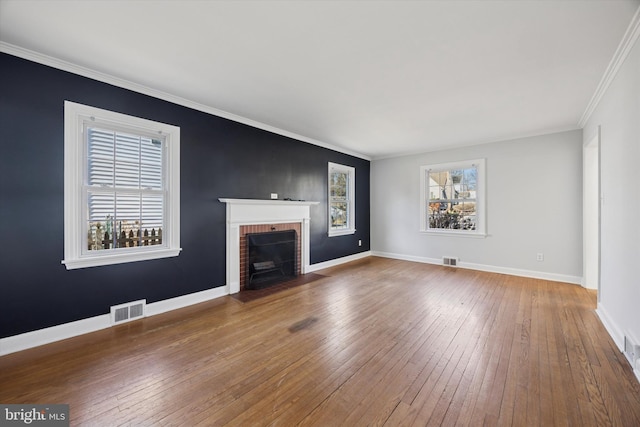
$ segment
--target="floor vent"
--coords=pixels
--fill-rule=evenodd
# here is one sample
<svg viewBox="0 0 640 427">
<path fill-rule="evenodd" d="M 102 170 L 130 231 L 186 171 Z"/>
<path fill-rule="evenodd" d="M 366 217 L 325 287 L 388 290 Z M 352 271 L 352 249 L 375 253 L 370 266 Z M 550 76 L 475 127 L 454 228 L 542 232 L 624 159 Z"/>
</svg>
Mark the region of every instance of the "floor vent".
<svg viewBox="0 0 640 427">
<path fill-rule="evenodd" d="M 632 367 L 635 366 L 637 360 L 640 360 L 640 346 L 636 343 L 627 335 L 625 335 L 624 340 L 624 354 L 630 363 Z"/>
<path fill-rule="evenodd" d="M 448 266 L 455 267 L 458 265 L 459 259 L 456 257 L 443 257 L 443 265 Z"/>
<path fill-rule="evenodd" d="M 111 307 L 111 321 L 112 325 L 123 323 L 141 318 L 143 318 L 145 315 L 146 300 L 141 300 L 114 306 Z"/>
</svg>

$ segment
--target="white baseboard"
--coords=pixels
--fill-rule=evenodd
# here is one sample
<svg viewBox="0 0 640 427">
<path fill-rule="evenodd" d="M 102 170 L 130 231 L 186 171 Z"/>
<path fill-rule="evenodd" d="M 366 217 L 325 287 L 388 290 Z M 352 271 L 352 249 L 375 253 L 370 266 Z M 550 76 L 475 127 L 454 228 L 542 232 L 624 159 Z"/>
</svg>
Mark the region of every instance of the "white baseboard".
<svg viewBox="0 0 640 427">
<path fill-rule="evenodd" d="M 600 303 L 595 311 L 606 330 L 611 337 L 620 352 L 624 354 L 624 349 L 625 335 L 622 331 L 612 319 L 605 308 Z M 635 360 L 635 366 L 631 366 L 639 383 L 640 381 L 640 359 Z"/>
<path fill-rule="evenodd" d="M 106 314 L 97 316 L 42 329 L 0 339 L 0 356 L 43 345 L 107 328 L 111 326 L 110 314 Z"/>
<path fill-rule="evenodd" d="M 360 253 L 328 261 L 309 265 L 307 272 L 312 272 L 331 267 L 364 258 L 368 257 L 372 255 L 371 251 L 366 251 L 361 253 Z"/>
<path fill-rule="evenodd" d="M 4 338 L 0 339 L 0 356 L 62 340 L 111 327 L 110 313 L 42 329 Z M 227 294 L 226 287 L 222 286 L 149 304 L 146 307 L 146 317 L 159 314 L 217 298 Z"/>
<path fill-rule="evenodd" d="M 620 351 L 620 352 L 624 352 L 624 334 L 611 318 L 605 308 L 599 303 L 595 311 L 599 318 L 600 318 L 601 322 L 609 334 Z"/>
<path fill-rule="evenodd" d="M 228 294 L 225 286 L 222 286 L 210 289 L 177 297 L 152 303 L 146 306 L 146 317 L 163 313 L 177 309 L 204 302 L 218 298 Z"/>
<path fill-rule="evenodd" d="M 62 340 L 111 327 L 110 313 L 42 329 L 0 339 L 0 356 Z M 228 294 L 228 287 L 223 286 L 148 304 L 145 309 L 146 317 L 155 315 L 214 299 Z M 370 256 L 372 254 L 368 251 L 357 254 L 321 263 L 310 265 L 307 272 L 311 272 Z"/>
<path fill-rule="evenodd" d="M 536 271 L 497 266 L 488 265 L 464 262 L 459 262 L 457 267 L 462 268 L 510 275 L 540 279 L 582 285 L 582 277 Z M 431 258 L 400 254 L 384 252 L 373 251 L 371 255 L 376 256 L 438 265 L 442 265 L 442 259 L 436 258 Z"/>
</svg>

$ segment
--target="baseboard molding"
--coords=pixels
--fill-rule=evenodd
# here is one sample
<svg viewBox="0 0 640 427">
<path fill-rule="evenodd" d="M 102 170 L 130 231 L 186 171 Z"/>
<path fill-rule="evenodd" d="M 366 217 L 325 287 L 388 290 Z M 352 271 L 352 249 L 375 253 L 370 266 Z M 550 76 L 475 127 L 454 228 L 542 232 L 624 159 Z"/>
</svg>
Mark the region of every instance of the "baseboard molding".
<svg viewBox="0 0 640 427">
<path fill-rule="evenodd" d="M 0 339 L 0 356 L 62 340 L 107 328 L 111 326 L 110 314 L 106 314 L 97 316 L 42 329 Z"/>
<path fill-rule="evenodd" d="M 153 303 L 147 305 L 146 310 L 147 317 L 186 307 L 192 305 L 218 298 L 228 294 L 225 286 L 222 286 L 210 289 L 165 300 L 160 301 Z"/>
<path fill-rule="evenodd" d="M 464 262 L 460 262 L 457 267 L 469 269 L 497 273 L 553 281 L 582 285 L 582 277 L 544 272 L 488 265 Z M 442 265 L 442 259 L 423 257 L 393 253 L 373 251 L 371 255 L 402 260 L 425 263 L 437 265 Z"/>
<path fill-rule="evenodd" d="M 605 308 L 599 303 L 595 311 L 599 318 L 601 322 L 611 337 L 618 348 L 620 352 L 624 352 L 624 334 L 621 329 L 617 327 L 616 323 L 612 320 Z"/>
<path fill-rule="evenodd" d="M 0 339 L 0 356 L 43 345 L 108 328 L 112 326 L 109 313 L 97 316 L 42 329 Z M 146 317 L 152 316 L 214 299 L 228 294 L 227 286 L 218 287 L 157 302 L 148 304 L 146 308 Z M 370 256 L 372 252 L 368 251 L 357 254 L 320 263 L 309 266 L 308 273 Z"/>
<path fill-rule="evenodd" d="M 372 255 L 371 251 L 366 251 L 360 253 L 319 263 L 309 265 L 307 272 L 314 272 L 323 269 L 335 266 L 349 262 L 357 260 L 368 257 Z"/>
<path fill-rule="evenodd" d="M 624 349 L 625 335 L 622 331 L 612 319 L 605 308 L 600 303 L 595 311 L 606 330 L 614 342 L 620 352 L 624 354 Z M 640 384 L 640 359 L 635 360 L 635 366 L 631 366 L 636 377 Z"/>
<path fill-rule="evenodd" d="M 43 345 L 111 327 L 110 313 L 42 329 L 0 339 L 0 356 Z M 149 304 L 146 307 L 146 317 L 155 315 L 218 298 L 227 294 L 226 288 L 222 286 Z"/>
</svg>

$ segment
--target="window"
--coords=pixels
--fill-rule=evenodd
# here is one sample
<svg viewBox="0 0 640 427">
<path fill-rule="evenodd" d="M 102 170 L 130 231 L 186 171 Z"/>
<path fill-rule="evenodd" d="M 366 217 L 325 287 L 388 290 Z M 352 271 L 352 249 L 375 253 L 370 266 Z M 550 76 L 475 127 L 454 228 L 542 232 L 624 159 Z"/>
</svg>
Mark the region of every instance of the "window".
<svg viewBox="0 0 640 427">
<path fill-rule="evenodd" d="M 421 231 L 442 234 L 485 237 L 484 186 L 485 172 L 485 159 L 480 159 L 469 161 L 421 166 Z"/>
<path fill-rule="evenodd" d="M 335 236 L 355 233 L 355 168 L 329 162 L 328 167 L 329 210 L 329 236 Z"/>
<path fill-rule="evenodd" d="M 178 127 L 65 101 L 65 258 L 63 262 L 67 269 L 71 269 L 176 256 L 180 253 L 179 207 L 179 155 L 180 131 Z"/>
</svg>

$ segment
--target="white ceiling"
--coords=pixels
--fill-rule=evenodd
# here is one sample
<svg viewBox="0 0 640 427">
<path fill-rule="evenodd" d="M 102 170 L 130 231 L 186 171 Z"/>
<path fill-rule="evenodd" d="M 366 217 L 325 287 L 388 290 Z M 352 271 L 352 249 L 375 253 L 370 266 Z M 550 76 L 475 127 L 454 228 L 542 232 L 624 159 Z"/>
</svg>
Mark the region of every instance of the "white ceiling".
<svg viewBox="0 0 640 427">
<path fill-rule="evenodd" d="M 26 49 L 235 115 L 268 128 L 373 158 L 470 145 L 576 128 L 639 4 L 640 0 L 434 1 L 62 1 L 0 0 L 0 41 L 7 45 Z"/>
</svg>

